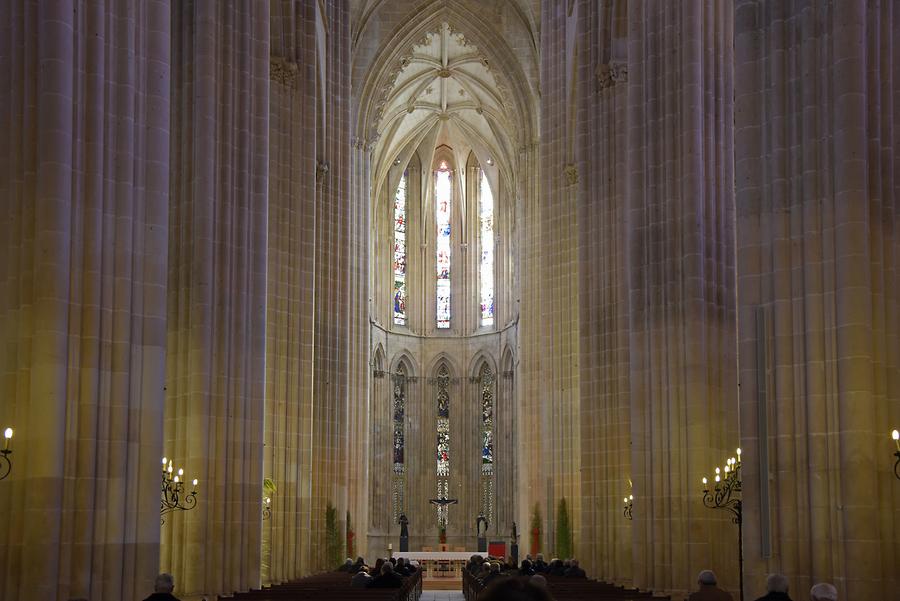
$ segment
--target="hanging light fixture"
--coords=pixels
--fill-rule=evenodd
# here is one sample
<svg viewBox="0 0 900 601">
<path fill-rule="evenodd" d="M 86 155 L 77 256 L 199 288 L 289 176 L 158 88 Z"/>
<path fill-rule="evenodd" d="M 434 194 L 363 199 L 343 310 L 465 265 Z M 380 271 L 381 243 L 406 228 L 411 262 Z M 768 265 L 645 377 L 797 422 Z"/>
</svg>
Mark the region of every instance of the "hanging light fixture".
<svg viewBox="0 0 900 601">
<path fill-rule="evenodd" d="M 4 432 L 4 447 L 2 451 L 0 451 L 0 480 L 5 479 L 11 472 L 11 461 L 9 457 L 12 453 L 10 447 L 10 443 L 14 432 L 11 427 L 7 427 Z"/>
<path fill-rule="evenodd" d="M 160 523 L 164 524 L 165 520 L 162 516 L 175 511 L 185 511 L 195 508 L 197 503 L 197 493 L 198 479 L 193 479 L 192 483 L 193 487 L 190 493 L 185 492 L 184 471 L 181 467 L 177 469 L 177 473 L 172 461 L 163 456 L 162 461 L 162 469 Z"/>
</svg>

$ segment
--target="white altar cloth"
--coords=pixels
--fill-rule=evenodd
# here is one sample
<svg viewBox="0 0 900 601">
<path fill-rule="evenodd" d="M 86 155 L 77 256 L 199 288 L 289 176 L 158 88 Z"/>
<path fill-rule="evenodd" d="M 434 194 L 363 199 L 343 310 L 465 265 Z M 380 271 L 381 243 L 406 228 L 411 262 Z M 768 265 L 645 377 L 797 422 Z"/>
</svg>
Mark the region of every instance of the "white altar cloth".
<svg viewBox="0 0 900 601">
<path fill-rule="evenodd" d="M 435 552 L 400 552 L 393 550 L 393 557 L 401 557 L 412 560 L 421 561 L 466 561 L 470 559 L 472 555 L 480 554 L 476 551 L 464 552 L 434 551 Z M 481 554 L 486 556 L 486 553 Z"/>
</svg>

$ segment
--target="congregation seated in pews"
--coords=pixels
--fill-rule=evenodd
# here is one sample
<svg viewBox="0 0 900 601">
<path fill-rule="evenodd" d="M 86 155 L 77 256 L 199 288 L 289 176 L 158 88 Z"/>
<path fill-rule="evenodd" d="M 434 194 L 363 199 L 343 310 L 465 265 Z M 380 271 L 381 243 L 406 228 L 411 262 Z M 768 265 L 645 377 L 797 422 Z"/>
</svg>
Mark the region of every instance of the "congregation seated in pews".
<svg viewBox="0 0 900 601">
<path fill-rule="evenodd" d="M 219 601 L 229 600 L 240 601 L 283 601 L 300 598 L 311 601 L 321 600 L 338 601 L 417 601 L 421 595 L 422 587 L 421 572 L 414 562 L 408 562 L 400 558 L 378 559 L 373 566 L 369 567 L 361 557 L 354 563 L 350 558 L 336 570 L 311 576 L 287 583 L 236 594 L 230 597 L 219 596 Z"/>
<path fill-rule="evenodd" d="M 463 591 L 466 601 L 572 601 L 586 599 L 593 599 L 605 601 L 629 601 L 641 599 L 668 599 L 668 597 L 656 597 L 648 593 L 587 579 L 586 574 L 576 559 L 564 560 L 554 558 L 548 564 L 540 554 L 532 560 L 530 555 L 517 566 L 510 561 L 503 562 L 475 555 L 468 563 L 463 575 Z"/>
</svg>

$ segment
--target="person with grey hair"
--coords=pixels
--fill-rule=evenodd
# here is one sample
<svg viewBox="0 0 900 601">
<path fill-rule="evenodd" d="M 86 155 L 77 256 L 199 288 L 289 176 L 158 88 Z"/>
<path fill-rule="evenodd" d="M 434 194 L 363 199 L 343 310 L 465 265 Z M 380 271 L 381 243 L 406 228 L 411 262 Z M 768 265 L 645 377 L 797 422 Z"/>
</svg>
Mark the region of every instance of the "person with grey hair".
<svg viewBox="0 0 900 601">
<path fill-rule="evenodd" d="M 144 601 L 180 601 L 171 593 L 174 589 L 174 579 L 172 575 L 167 573 L 157 575 L 154 586 L 154 593 L 145 599 Z"/>
<path fill-rule="evenodd" d="M 810 594 L 811 601 L 838 601 L 838 591 L 832 584 L 826 583 L 819 583 L 811 587 Z"/>
<path fill-rule="evenodd" d="M 791 601 L 788 592 L 789 587 L 787 578 L 781 574 L 774 573 L 767 576 L 766 586 L 767 594 L 755 601 Z"/>
<path fill-rule="evenodd" d="M 717 579 L 715 573 L 711 570 L 704 570 L 699 573 L 698 578 L 699 590 L 693 593 L 689 596 L 688 601 L 733 601 L 732 596 L 727 592 L 717 587 Z"/>
</svg>

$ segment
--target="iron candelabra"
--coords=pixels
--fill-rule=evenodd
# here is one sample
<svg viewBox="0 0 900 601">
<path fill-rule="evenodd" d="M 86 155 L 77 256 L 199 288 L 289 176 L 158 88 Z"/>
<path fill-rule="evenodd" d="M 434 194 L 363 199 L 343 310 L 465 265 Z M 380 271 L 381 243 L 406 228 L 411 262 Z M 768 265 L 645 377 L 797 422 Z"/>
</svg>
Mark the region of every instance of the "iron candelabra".
<svg viewBox="0 0 900 601">
<path fill-rule="evenodd" d="M 270 519 L 272 517 L 271 498 L 269 497 L 265 497 L 262 512 L 262 517 L 263 521 Z"/>
<path fill-rule="evenodd" d="M 0 480 L 2 480 L 9 476 L 12 468 L 12 464 L 9 456 L 13 453 L 10 447 L 10 442 L 13 436 L 13 430 L 11 427 L 7 427 L 4 432 L 4 447 L 2 451 L 0 451 Z"/>
<path fill-rule="evenodd" d="M 719 467 L 715 468 L 714 486 L 711 491 L 707 477 L 703 477 L 703 502 L 706 507 L 713 509 L 722 509 L 732 514 L 732 522 L 738 526 L 738 553 L 740 597 L 742 601 L 744 597 L 743 586 L 742 520 L 742 498 L 741 467 L 741 449 L 737 448 L 735 457 L 728 458 L 723 472 Z"/>
<path fill-rule="evenodd" d="M 176 474 L 172 461 L 163 456 L 162 466 L 160 524 L 164 524 L 166 514 L 176 511 L 186 511 L 195 508 L 197 503 L 197 493 L 198 479 L 193 479 L 192 483 L 193 487 L 190 493 L 186 493 L 184 478 L 184 472 L 183 468 L 178 468 Z"/>
<path fill-rule="evenodd" d="M 626 519 L 631 520 L 633 519 L 633 496 L 631 494 L 623 499 L 624 507 L 623 515 Z"/>
</svg>

